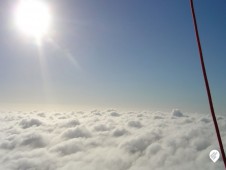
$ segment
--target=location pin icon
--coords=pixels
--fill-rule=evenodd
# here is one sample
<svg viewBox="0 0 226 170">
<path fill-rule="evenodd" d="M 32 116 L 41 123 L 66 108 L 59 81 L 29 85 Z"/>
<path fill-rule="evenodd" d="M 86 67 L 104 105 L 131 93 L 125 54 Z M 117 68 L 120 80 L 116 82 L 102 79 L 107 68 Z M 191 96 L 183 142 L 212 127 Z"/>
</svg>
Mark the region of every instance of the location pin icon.
<svg viewBox="0 0 226 170">
<path fill-rule="evenodd" d="M 220 156 L 220 153 L 216 150 L 212 150 L 209 155 L 210 158 L 214 163 L 217 162 Z"/>
</svg>

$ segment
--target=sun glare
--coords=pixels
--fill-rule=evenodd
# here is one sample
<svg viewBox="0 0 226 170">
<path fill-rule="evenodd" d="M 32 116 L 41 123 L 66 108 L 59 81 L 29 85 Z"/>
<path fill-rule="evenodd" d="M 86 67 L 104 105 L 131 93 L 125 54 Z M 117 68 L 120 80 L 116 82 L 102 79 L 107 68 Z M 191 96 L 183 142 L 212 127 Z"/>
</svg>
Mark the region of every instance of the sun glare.
<svg viewBox="0 0 226 170">
<path fill-rule="evenodd" d="M 17 24 L 18 29 L 27 35 L 35 38 L 38 39 L 42 38 L 43 36 L 47 34 L 49 29 L 50 23 L 50 14 L 48 6 L 41 0 L 21 0 L 18 5 L 15 12 L 16 26 Z"/>
</svg>

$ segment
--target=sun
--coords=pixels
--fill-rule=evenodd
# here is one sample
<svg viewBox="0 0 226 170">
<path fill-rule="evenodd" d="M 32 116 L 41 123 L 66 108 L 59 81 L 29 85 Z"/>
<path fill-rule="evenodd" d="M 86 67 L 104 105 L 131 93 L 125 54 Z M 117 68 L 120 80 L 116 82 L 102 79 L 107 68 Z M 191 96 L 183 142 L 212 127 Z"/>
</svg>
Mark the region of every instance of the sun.
<svg viewBox="0 0 226 170">
<path fill-rule="evenodd" d="M 21 0 L 18 5 L 15 11 L 15 22 L 18 29 L 25 34 L 34 38 L 38 39 L 42 38 L 47 34 L 49 30 L 51 17 L 50 16 L 50 12 L 48 7 L 46 3 L 43 2 L 45 1 L 39 0 Z"/>
</svg>

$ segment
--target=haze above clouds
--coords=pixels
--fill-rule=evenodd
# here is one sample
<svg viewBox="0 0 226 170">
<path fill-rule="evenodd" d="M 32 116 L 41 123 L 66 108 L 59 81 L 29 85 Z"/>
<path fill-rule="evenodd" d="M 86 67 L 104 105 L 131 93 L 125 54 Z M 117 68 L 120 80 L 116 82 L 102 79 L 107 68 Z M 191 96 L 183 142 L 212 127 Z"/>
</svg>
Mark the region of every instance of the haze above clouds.
<svg viewBox="0 0 226 170">
<path fill-rule="evenodd" d="M 1 112 L 0 117 L 1 124 L 0 135 L 1 139 L 0 144 L 0 169 L 9 170 L 70 170 L 74 169 L 87 170 L 147 170 L 151 169 L 156 170 L 189 170 L 193 169 L 198 170 L 224 170 L 223 162 L 221 159 L 215 164 L 209 159 L 209 152 L 213 149 L 219 149 L 211 118 L 208 115 L 184 113 L 176 109 L 170 113 L 142 111 L 144 112 L 122 112 L 112 109 L 103 111 L 96 110 L 83 112 L 42 112 L 38 111 L 28 112 Z M 218 119 L 224 144 L 226 146 L 226 122 L 224 116 L 219 116 Z"/>
</svg>

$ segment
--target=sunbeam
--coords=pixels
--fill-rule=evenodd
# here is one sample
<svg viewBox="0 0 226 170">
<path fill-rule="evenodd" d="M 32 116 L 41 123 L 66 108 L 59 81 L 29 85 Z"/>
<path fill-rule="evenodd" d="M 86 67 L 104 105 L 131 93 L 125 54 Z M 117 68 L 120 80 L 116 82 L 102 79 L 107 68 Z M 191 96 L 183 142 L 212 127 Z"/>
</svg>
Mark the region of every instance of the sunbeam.
<svg viewBox="0 0 226 170">
<path fill-rule="evenodd" d="M 37 46 L 38 50 L 38 55 L 40 68 L 42 80 L 43 89 L 45 97 L 44 95 L 44 99 L 47 101 L 51 100 L 49 101 L 52 101 L 54 99 L 53 94 L 54 93 L 53 86 L 51 84 L 51 78 L 50 73 L 48 67 L 48 65 L 47 56 L 46 56 L 42 47 L 42 45 L 39 45 Z"/>
<path fill-rule="evenodd" d="M 70 61 L 71 64 L 79 71 L 83 70 L 82 69 L 80 65 L 73 54 L 66 48 L 54 39 L 49 37 L 48 40 L 49 43 L 57 50 L 62 54 L 62 57 L 66 57 L 67 60 Z"/>
</svg>

